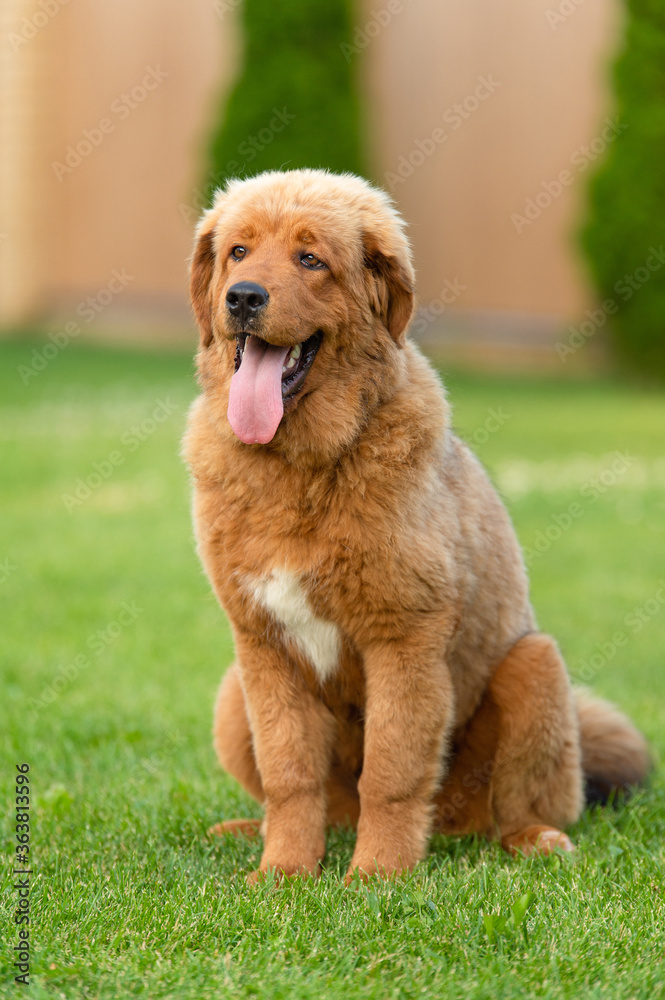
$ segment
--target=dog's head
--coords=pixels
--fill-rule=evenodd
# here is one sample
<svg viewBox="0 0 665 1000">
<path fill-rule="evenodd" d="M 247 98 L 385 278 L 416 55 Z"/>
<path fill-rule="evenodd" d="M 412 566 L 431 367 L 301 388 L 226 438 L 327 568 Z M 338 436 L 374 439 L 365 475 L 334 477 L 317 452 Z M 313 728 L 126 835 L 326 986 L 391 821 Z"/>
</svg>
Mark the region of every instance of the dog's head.
<svg viewBox="0 0 665 1000">
<path fill-rule="evenodd" d="M 232 180 L 199 222 L 191 268 L 191 297 L 201 336 L 199 363 L 204 389 L 225 405 L 229 423 L 236 437 L 245 444 L 284 446 L 287 437 L 299 436 L 302 448 L 330 451 L 333 443 L 349 443 L 374 399 L 380 399 L 394 372 L 414 305 L 414 274 L 403 223 L 387 195 L 357 177 L 314 170 L 266 173 L 245 181 Z"/>
</svg>

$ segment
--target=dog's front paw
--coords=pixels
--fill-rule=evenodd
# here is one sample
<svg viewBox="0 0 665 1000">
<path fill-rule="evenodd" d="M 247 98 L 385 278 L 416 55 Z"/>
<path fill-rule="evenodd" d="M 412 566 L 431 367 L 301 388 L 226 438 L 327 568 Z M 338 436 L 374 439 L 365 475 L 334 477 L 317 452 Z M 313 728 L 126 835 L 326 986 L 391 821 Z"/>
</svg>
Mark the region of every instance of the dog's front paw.
<svg viewBox="0 0 665 1000">
<path fill-rule="evenodd" d="M 394 879 L 403 874 L 407 874 L 417 863 L 417 858 L 404 862 L 400 854 L 390 858 L 380 857 L 354 856 L 344 879 L 345 885 L 348 886 L 358 880 L 366 883 L 371 877 L 377 876 L 385 880 Z"/>
<path fill-rule="evenodd" d="M 245 880 L 248 885 L 256 885 L 267 880 L 271 880 L 281 881 L 283 878 L 296 876 L 318 878 L 321 873 L 321 866 L 317 863 L 312 867 L 302 864 L 286 864 L 264 865 L 262 861 L 261 867 L 248 873 Z"/>
</svg>

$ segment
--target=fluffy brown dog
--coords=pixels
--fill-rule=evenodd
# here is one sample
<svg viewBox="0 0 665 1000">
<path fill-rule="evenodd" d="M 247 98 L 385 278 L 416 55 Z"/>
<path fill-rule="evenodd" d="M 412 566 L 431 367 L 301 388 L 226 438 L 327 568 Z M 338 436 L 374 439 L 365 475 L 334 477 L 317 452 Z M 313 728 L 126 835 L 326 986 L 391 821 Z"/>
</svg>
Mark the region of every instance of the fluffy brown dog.
<svg viewBox="0 0 665 1000">
<path fill-rule="evenodd" d="M 192 408 L 185 446 L 195 485 L 194 517 L 201 559 L 233 627 L 238 660 L 223 679 L 215 711 L 215 746 L 222 765 L 265 807 L 265 845 L 259 871 L 316 872 L 324 854 L 326 825 L 350 821 L 359 831 L 348 878 L 353 872 L 390 874 L 410 868 L 423 856 L 431 830 L 496 836 L 511 851 L 573 849 L 562 829 L 577 819 L 584 804 L 583 778 L 600 795 L 642 780 L 649 766 L 645 742 L 626 719 L 606 704 L 573 694 L 556 643 L 536 630 L 523 561 L 508 515 L 475 456 L 451 431 L 449 409 L 436 374 L 405 334 L 414 305 L 414 273 L 402 222 L 387 196 L 357 177 L 304 169 L 231 182 L 200 221 L 191 270 L 191 295 L 202 338 L 198 360 L 202 394 Z M 254 829 L 258 823 L 237 821 L 219 829 Z"/>
</svg>

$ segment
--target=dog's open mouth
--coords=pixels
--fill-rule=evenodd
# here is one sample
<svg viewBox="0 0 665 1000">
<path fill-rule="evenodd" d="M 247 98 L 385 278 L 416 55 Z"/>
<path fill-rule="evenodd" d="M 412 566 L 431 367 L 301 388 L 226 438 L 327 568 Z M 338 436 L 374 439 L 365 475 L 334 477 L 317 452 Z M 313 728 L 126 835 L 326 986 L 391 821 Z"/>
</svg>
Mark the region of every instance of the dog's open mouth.
<svg viewBox="0 0 665 1000">
<path fill-rule="evenodd" d="M 301 389 L 321 344 L 322 332 L 318 331 L 304 342 L 290 347 L 273 345 L 254 335 L 243 333 L 236 336 L 235 373 L 231 381 L 228 411 L 228 418 L 235 434 L 245 443 L 266 443 L 273 439 L 284 412 L 284 404 L 293 399 Z"/>
<path fill-rule="evenodd" d="M 304 342 L 295 345 L 289 349 L 281 368 L 281 378 L 282 396 L 285 401 L 295 396 L 301 387 L 318 351 L 322 338 L 322 331 L 318 331 Z M 239 371 L 243 358 L 247 339 L 250 335 L 245 332 L 236 336 L 235 373 Z"/>
</svg>

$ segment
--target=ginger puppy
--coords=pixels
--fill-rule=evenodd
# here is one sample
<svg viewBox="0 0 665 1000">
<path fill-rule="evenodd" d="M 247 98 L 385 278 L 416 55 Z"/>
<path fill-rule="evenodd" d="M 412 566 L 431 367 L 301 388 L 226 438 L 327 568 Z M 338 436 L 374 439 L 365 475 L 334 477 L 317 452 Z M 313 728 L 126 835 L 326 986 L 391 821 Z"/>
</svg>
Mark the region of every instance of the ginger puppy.
<svg viewBox="0 0 665 1000">
<path fill-rule="evenodd" d="M 451 431 L 449 409 L 438 377 L 406 334 L 414 303 L 414 272 L 402 221 L 386 195 L 357 177 L 301 169 L 230 182 L 198 225 L 191 271 L 191 296 L 201 336 L 198 365 L 202 393 L 192 408 L 184 447 L 194 482 L 194 520 L 201 559 L 234 631 L 237 661 L 224 676 L 215 710 L 214 740 L 220 762 L 265 808 L 264 849 L 258 872 L 316 873 L 324 855 L 326 825 L 347 822 L 357 826 L 357 841 L 349 872 L 396 874 L 419 862 L 433 828 L 455 834 L 476 831 L 524 853 L 573 847 L 563 830 L 581 814 L 586 786 L 602 796 L 643 779 L 649 764 L 644 740 L 624 717 L 602 702 L 574 695 L 554 639 L 536 631 L 522 556 L 508 515 L 477 459 Z M 259 822 L 239 821 L 221 827 L 255 831 Z"/>
</svg>

